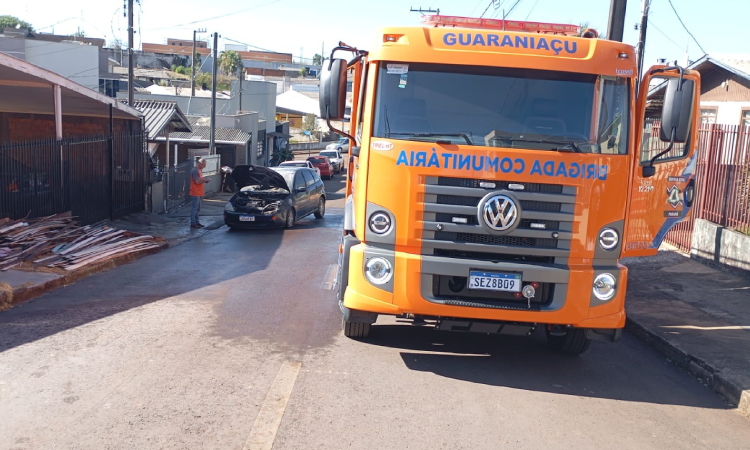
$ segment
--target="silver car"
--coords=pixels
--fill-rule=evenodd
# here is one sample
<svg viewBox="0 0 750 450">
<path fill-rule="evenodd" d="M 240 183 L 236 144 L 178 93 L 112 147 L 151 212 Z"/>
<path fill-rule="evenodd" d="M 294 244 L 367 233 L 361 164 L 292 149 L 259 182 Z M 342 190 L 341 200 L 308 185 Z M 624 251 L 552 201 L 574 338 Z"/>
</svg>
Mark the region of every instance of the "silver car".
<svg viewBox="0 0 750 450">
<path fill-rule="evenodd" d="M 342 137 L 337 141 L 326 146 L 326 150 L 336 150 L 341 153 L 348 153 L 350 144 L 349 139 Z"/>
<path fill-rule="evenodd" d="M 324 156 L 328 157 L 335 173 L 340 173 L 343 165 L 343 158 L 341 154 L 338 150 L 330 150 L 322 150 L 319 154 L 320 156 Z"/>
</svg>

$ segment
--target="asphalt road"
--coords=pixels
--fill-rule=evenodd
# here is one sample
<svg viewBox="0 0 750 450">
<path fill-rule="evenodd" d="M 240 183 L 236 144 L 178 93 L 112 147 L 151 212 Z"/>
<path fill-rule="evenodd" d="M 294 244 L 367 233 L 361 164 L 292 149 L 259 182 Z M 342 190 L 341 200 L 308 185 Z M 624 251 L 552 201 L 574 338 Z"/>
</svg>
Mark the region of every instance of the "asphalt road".
<svg viewBox="0 0 750 450">
<path fill-rule="evenodd" d="M 221 228 L 182 245 L 56 291 L 0 315 L 0 449 L 201 449 L 350 449 L 600 449 L 750 449 L 750 423 L 722 402 L 721 398 L 628 335 L 617 344 L 595 343 L 583 357 L 564 357 L 547 351 L 540 336 L 531 339 L 450 334 L 410 325 L 393 318 L 380 318 L 368 343 L 347 339 L 341 335 L 339 313 L 330 287 L 342 219 L 342 175 L 327 183 L 330 196 L 327 215 L 323 220 L 304 219 L 292 230 L 237 232 Z"/>
</svg>

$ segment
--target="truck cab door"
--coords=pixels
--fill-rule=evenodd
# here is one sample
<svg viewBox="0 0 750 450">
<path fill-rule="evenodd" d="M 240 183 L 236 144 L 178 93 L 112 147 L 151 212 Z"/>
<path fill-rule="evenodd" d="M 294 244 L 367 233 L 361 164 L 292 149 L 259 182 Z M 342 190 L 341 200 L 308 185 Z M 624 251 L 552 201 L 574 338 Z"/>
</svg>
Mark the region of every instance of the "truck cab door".
<svg viewBox="0 0 750 450">
<path fill-rule="evenodd" d="M 684 220 L 690 214 L 695 198 L 695 175 L 698 140 L 698 120 L 700 89 L 700 76 L 698 72 L 663 66 L 655 66 L 648 70 L 642 81 L 636 105 L 636 148 L 634 166 L 626 218 L 621 257 L 647 256 L 656 254 L 667 232 L 676 224 Z"/>
</svg>

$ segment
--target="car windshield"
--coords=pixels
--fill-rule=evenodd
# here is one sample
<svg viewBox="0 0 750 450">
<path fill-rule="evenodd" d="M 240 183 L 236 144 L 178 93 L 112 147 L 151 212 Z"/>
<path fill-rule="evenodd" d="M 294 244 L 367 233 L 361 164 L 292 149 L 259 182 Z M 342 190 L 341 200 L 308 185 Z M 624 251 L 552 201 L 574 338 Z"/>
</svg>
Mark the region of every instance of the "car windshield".
<svg viewBox="0 0 750 450">
<path fill-rule="evenodd" d="M 347 144 L 349 141 L 349 139 L 347 138 L 340 138 L 338 141 L 339 144 Z"/>
<path fill-rule="evenodd" d="M 287 185 L 290 189 L 293 185 L 294 176 L 296 172 L 296 170 L 281 170 L 277 171 L 284 179 Z"/>
<path fill-rule="evenodd" d="M 307 167 L 307 163 L 305 162 L 284 162 L 280 165 L 282 166 L 295 167 Z"/>
<path fill-rule="evenodd" d="M 403 73 L 403 64 L 399 64 L 399 70 L 388 71 L 389 63 L 383 63 L 379 72 L 376 101 L 376 112 L 373 135 L 377 137 L 467 145 L 592 153 L 627 154 L 629 105 L 628 79 L 588 74 L 521 69 L 425 64 L 409 64 L 407 73 Z"/>
<path fill-rule="evenodd" d="M 320 155 L 329 157 L 334 158 L 335 158 L 337 157 L 337 153 L 334 151 L 323 151 L 325 152 L 320 152 Z"/>
<path fill-rule="evenodd" d="M 326 162 L 326 159 L 324 158 L 316 158 L 312 157 L 314 158 L 309 158 L 308 161 L 310 161 L 314 164 L 321 164 Z"/>
</svg>

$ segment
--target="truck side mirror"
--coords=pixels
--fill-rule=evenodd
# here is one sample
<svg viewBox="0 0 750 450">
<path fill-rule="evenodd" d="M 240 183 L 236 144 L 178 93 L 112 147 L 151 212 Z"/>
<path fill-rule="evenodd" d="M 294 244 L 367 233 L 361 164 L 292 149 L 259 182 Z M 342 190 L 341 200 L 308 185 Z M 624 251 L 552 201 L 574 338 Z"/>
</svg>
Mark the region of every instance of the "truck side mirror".
<svg viewBox="0 0 750 450">
<path fill-rule="evenodd" d="M 691 128 L 691 122 L 695 84 L 693 80 L 689 79 L 671 78 L 667 83 L 661 119 L 660 141 L 671 142 L 673 137 L 675 143 L 684 143 L 689 139 Z M 674 130 L 674 136 L 671 135 Z"/>
<path fill-rule="evenodd" d="M 332 59 L 327 68 L 324 63 L 322 70 L 319 94 L 320 116 L 322 119 L 335 120 L 343 120 L 345 113 L 346 87 L 347 80 L 346 76 L 347 64 L 345 60 L 341 59 Z"/>
</svg>

